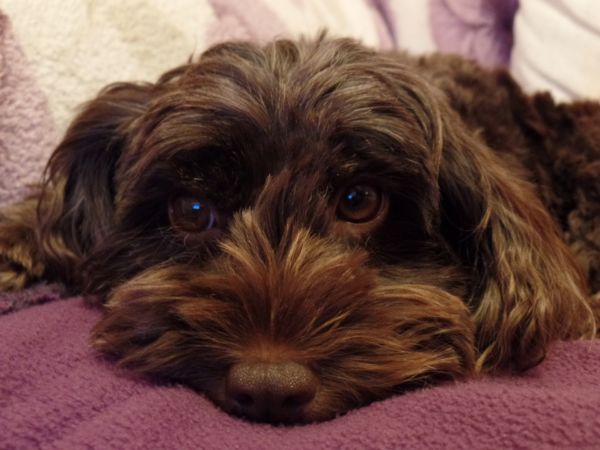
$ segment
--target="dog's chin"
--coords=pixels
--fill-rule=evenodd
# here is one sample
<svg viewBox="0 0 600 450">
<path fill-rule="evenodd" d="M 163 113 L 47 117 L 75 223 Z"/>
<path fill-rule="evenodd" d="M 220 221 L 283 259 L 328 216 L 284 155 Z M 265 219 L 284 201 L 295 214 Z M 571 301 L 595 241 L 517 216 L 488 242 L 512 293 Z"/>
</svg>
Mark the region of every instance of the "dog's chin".
<svg viewBox="0 0 600 450">
<path fill-rule="evenodd" d="M 116 356 L 120 363 L 141 373 L 155 375 L 180 382 L 206 395 L 224 411 L 255 421 L 286 424 L 315 422 L 330 419 L 351 409 L 435 380 L 462 378 L 473 373 L 475 363 L 474 326 L 468 308 L 459 298 L 437 287 L 400 284 L 365 265 L 364 253 L 348 250 L 332 252 L 326 242 L 313 242 L 306 236 L 301 252 L 292 255 L 293 265 L 268 257 L 266 263 L 243 257 L 246 252 L 232 245 L 217 263 L 219 269 L 172 265 L 147 270 L 114 290 L 106 306 L 106 314 L 96 327 L 93 336 L 94 346 L 104 353 Z M 250 396 L 259 395 L 260 407 L 241 405 L 237 391 L 231 391 L 232 372 L 241 366 L 256 375 L 232 381 L 244 389 L 250 385 Z M 301 391 L 279 392 L 288 379 L 300 379 Z M 289 291 L 263 290 L 265 286 L 277 287 L 277 280 L 284 280 Z M 284 406 L 280 408 L 271 400 L 276 397 Z"/>
</svg>

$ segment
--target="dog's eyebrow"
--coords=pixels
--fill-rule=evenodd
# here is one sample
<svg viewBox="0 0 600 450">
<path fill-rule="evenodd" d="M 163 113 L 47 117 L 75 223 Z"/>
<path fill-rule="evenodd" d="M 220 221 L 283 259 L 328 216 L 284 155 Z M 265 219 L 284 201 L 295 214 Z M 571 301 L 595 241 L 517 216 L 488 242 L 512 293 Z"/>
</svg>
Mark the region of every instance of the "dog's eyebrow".
<svg viewBox="0 0 600 450">
<path fill-rule="evenodd" d="M 350 144 L 341 145 L 338 153 L 341 157 L 337 167 L 340 176 L 354 176 L 363 173 L 370 175 L 374 177 L 381 176 L 383 177 L 393 175 L 407 175 L 422 176 L 422 162 L 418 151 L 411 151 L 403 146 L 401 148 L 397 143 L 393 146 L 371 139 L 365 139 L 363 140 L 352 140 Z"/>
</svg>

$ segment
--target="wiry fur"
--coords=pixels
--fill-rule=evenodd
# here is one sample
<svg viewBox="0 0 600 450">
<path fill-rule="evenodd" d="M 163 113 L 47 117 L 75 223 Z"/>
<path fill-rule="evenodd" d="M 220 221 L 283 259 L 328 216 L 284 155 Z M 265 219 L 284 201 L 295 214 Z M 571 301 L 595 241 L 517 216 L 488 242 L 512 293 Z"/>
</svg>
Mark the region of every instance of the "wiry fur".
<svg viewBox="0 0 600 450">
<path fill-rule="evenodd" d="M 0 288 L 18 289 L 37 279 L 54 279 L 106 301 L 104 318 L 94 330 L 93 345 L 131 368 L 183 382 L 205 393 L 226 410 L 230 410 L 223 382 L 230 367 L 242 360 L 296 361 L 311 369 L 319 378 L 319 389 L 300 421 L 320 420 L 416 385 L 485 372 L 522 371 L 539 363 L 552 340 L 595 336 L 592 295 L 600 290 L 600 107 L 597 103 L 555 104 L 547 94 L 527 97 L 505 71 L 487 71 L 459 58 L 439 55 L 425 58 L 376 53 L 350 40 L 320 38 L 315 41 L 277 41 L 262 48 L 249 43 L 228 43 L 211 48 L 200 59 L 169 72 L 154 84 L 121 83 L 109 86 L 84 108 L 51 158 L 40 194 L 0 215 Z M 336 217 L 336 192 L 356 182 L 376 183 L 387 195 L 387 212 L 371 224 L 350 224 Z M 182 191 L 208 198 L 219 210 L 219 228 L 202 234 L 185 234 L 169 225 L 168 201 Z"/>
</svg>

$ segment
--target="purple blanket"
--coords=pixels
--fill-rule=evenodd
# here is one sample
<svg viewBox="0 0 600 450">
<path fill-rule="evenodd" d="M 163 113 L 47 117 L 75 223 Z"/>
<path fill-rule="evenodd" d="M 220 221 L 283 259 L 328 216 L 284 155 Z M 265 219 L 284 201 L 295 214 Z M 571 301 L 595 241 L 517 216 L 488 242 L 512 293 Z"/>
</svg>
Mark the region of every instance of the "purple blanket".
<svg viewBox="0 0 600 450">
<path fill-rule="evenodd" d="M 36 448 L 59 449 L 86 448 L 144 449 L 157 448 L 244 448 L 328 449 L 439 448 L 600 448 L 600 341 L 556 344 L 543 364 L 522 377 L 489 378 L 435 387 L 388 399 L 354 411 L 326 423 L 289 428 L 252 424 L 226 415 L 201 396 L 183 387 L 156 384 L 140 379 L 100 358 L 88 345 L 88 333 L 100 315 L 99 311 L 86 308 L 80 298 L 60 300 L 47 288 L 40 287 L 24 294 L 0 297 L 0 332 L 0 448 Z M 45 303 L 16 312 L 6 312 L 38 301 Z"/>
</svg>

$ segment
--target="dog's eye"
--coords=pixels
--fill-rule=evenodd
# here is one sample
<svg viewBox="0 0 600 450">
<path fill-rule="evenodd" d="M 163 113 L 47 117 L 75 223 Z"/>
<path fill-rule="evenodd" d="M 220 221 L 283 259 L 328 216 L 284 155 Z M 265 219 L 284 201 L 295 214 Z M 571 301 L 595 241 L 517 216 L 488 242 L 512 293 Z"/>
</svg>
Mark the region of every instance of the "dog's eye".
<svg viewBox="0 0 600 450">
<path fill-rule="evenodd" d="M 217 216 L 213 207 L 210 203 L 195 197 L 189 196 L 181 196 L 173 199 L 170 203 L 169 212 L 169 216 L 171 223 L 174 227 L 187 232 L 200 232 L 208 230 L 216 226 Z"/>
<path fill-rule="evenodd" d="M 382 195 L 380 190 L 372 186 L 364 184 L 358 184 L 344 190 L 339 198 L 337 208 L 337 214 L 340 219 L 348 222 L 361 223 L 370 221 L 376 217 L 382 206 Z"/>
</svg>

